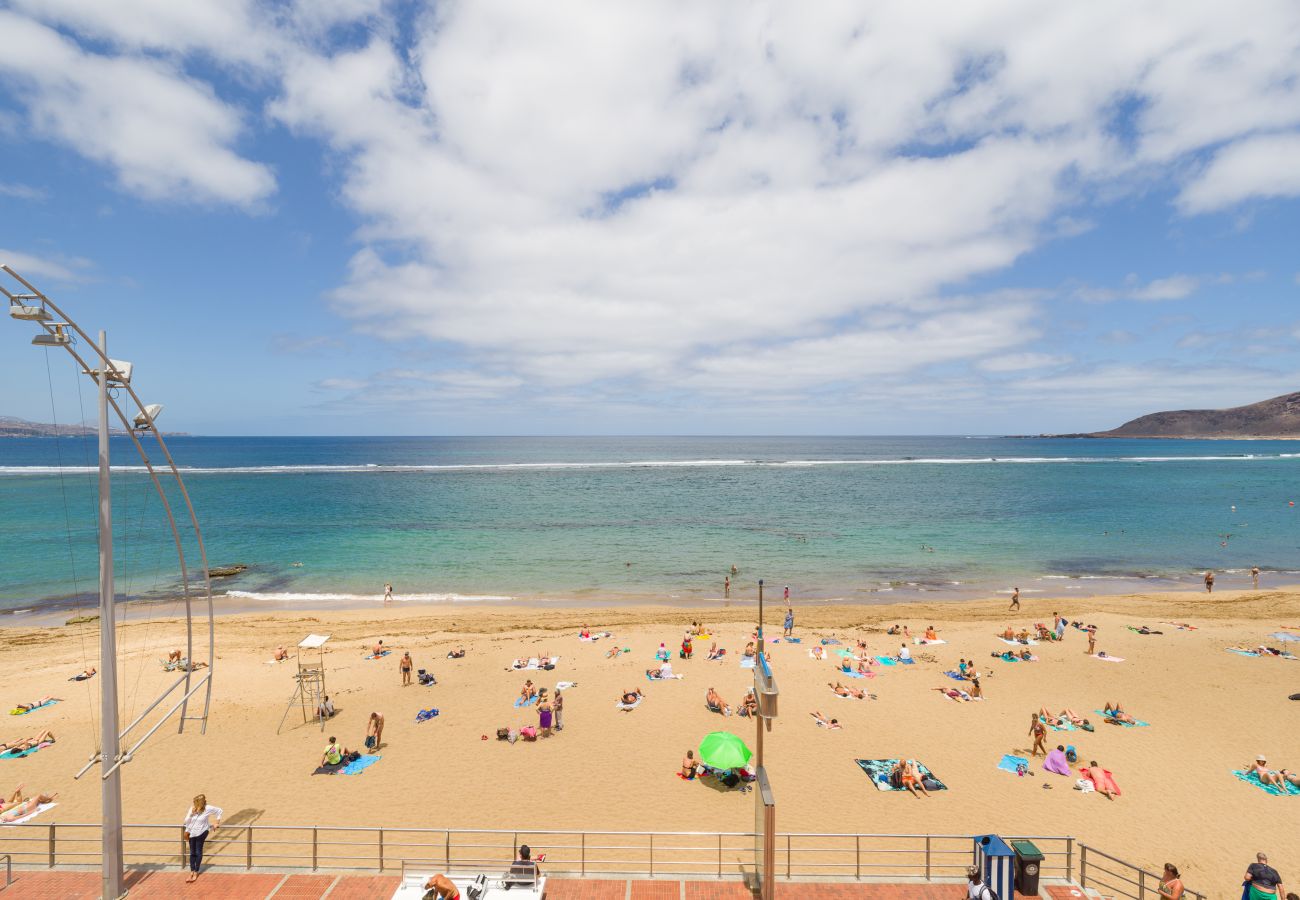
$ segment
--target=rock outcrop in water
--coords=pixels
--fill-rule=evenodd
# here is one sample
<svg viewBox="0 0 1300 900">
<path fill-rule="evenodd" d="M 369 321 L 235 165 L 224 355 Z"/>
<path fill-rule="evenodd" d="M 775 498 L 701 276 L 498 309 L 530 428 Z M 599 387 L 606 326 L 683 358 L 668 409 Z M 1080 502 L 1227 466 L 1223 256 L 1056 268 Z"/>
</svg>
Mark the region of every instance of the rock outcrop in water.
<svg viewBox="0 0 1300 900">
<path fill-rule="evenodd" d="M 1253 438 L 1300 438 L 1300 392 L 1283 395 L 1250 405 L 1220 410 L 1183 410 L 1152 413 L 1130 421 L 1110 431 L 1071 435 L 1052 435 L 1062 437 L 1126 438 L 1236 439 Z"/>
</svg>

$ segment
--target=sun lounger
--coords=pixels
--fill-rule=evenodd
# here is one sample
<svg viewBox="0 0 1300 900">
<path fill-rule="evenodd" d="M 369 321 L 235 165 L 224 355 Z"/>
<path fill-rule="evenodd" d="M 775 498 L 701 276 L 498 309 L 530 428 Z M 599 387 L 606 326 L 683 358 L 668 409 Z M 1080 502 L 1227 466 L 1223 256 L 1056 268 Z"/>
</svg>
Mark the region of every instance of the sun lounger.
<svg viewBox="0 0 1300 900">
<path fill-rule="evenodd" d="M 1254 786 L 1273 796 L 1291 796 L 1300 795 L 1300 788 L 1289 784 L 1281 786 L 1264 784 L 1254 773 L 1233 769 L 1232 773 L 1237 779 Z"/>
</svg>

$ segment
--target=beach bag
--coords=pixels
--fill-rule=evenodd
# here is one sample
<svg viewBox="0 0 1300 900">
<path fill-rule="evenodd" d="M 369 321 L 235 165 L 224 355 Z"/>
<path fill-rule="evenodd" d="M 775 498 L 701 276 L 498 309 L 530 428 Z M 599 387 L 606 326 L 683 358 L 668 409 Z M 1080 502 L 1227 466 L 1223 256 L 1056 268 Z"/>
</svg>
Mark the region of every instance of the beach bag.
<svg viewBox="0 0 1300 900">
<path fill-rule="evenodd" d="M 522 738 L 526 740 L 535 740 L 537 735 L 536 727 L 531 726 L 526 726 L 521 729 L 519 733 Z"/>
<path fill-rule="evenodd" d="M 938 790 L 940 787 L 939 783 L 934 779 L 928 776 L 924 776 L 922 779 L 922 783 L 925 788 L 930 791 Z"/>
<path fill-rule="evenodd" d="M 508 740 L 510 735 L 510 730 L 507 728 L 498 728 L 496 732 L 496 736 L 498 740 Z"/>
<path fill-rule="evenodd" d="M 1066 758 L 1070 764 L 1077 763 L 1078 759 L 1077 751 L 1073 745 L 1068 745 L 1065 752 Z"/>
<path fill-rule="evenodd" d="M 508 733 L 508 739 L 509 743 L 514 744 L 519 738 L 519 731 L 516 729 L 510 729 Z"/>
<path fill-rule="evenodd" d="M 480 900 L 486 894 L 486 875 L 480 874 L 475 879 L 466 889 L 466 894 L 469 900 Z"/>
<path fill-rule="evenodd" d="M 365 738 L 365 747 L 368 749 L 373 749 L 376 743 L 376 739 L 374 735 L 370 735 Z"/>
</svg>

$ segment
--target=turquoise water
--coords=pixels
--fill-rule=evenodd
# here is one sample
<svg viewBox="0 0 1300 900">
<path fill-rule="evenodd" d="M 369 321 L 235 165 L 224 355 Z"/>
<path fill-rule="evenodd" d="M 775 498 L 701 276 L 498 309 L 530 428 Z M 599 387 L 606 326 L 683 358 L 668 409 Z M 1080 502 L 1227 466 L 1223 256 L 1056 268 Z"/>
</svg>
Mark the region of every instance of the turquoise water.
<svg viewBox="0 0 1300 900">
<path fill-rule="evenodd" d="M 905 596 L 956 597 L 1019 585 L 1024 593 L 1131 589 L 1188 584 L 1205 568 L 1217 569 L 1223 588 L 1245 583 L 1244 571 L 1256 563 L 1278 584 L 1298 567 L 1300 447 L 1289 442 L 1057 440 L 941 437 L 717 438 L 173 438 L 169 441 L 199 513 L 212 565 L 245 563 L 250 571 L 217 584 L 217 592 L 315 605 L 377 597 L 391 580 L 397 599 L 430 601 L 509 597 L 599 601 L 624 598 L 693 601 L 721 597 L 723 576 L 736 564 L 734 597 L 751 597 L 757 578 L 800 599 L 892 600 Z M 0 440 L 0 608 L 11 610 L 70 603 L 95 589 L 93 448 L 81 438 Z M 169 595 L 179 581 L 160 507 L 128 443 L 114 440 L 118 590 L 130 597 Z"/>
</svg>

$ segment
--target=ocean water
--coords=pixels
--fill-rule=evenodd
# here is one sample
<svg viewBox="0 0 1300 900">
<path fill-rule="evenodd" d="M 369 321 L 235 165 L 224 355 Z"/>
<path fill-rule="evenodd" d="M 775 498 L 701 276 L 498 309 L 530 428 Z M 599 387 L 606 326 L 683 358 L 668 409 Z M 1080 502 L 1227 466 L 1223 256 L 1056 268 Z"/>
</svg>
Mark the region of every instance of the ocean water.
<svg viewBox="0 0 1300 900">
<path fill-rule="evenodd" d="M 212 565 L 247 564 L 247 573 L 214 583 L 214 593 L 320 606 L 377 599 L 391 580 L 398 602 L 468 601 L 507 598 L 585 602 L 637 600 L 694 602 L 721 598 L 723 577 L 736 565 L 732 598 L 751 599 L 761 577 L 774 598 L 788 584 L 795 600 L 892 600 L 914 595 L 954 599 L 1019 586 L 1025 594 L 1151 589 L 1192 584 L 1207 567 L 1217 569 L 1221 587 L 1246 584 L 1245 571 L 1257 563 L 1272 583 L 1293 581 L 1300 557 L 1300 445 L 1284 442 L 1091 440 L 936 437 L 610 438 L 174 438 L 168 441 L 196 506 Z M 0 440 L 0 609 L 11 611 L 75 604 L 96 590 L 94 449 L 92 440 L 40 438 Z M 115 542 L 118 591 L 129 598 L 174 596 L 180 577 L 158 499 L 126 439 L 114 439 Z"/>
</svg>

